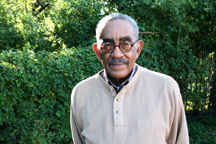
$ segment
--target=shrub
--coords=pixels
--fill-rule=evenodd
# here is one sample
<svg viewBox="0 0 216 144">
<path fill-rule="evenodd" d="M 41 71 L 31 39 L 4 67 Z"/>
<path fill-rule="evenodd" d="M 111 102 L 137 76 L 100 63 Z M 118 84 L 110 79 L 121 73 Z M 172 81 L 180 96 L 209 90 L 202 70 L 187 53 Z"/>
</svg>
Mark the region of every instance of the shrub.
<svg viewBox="0 0 216 144">
<path fill-rule="evenodd" d="M 212 112 L 210 114 L 205 112 L 205 113 L 202 112 L 200 116 L 195 116 L 187 115 L 188 126 L 190 137 L 190 143 L 193 144 L 201 143 L 204 144 L 211 144 L 216 143 L 216 115 L 212 113 L 215 113 L 216 112 L 212 109 L 211 108 Z"/>
<path fill-rule="evenodd" d="M 70 49 L 64 49 L 60 51 L 51 53 L 51 52 L 42 51 L 35 53 L 32 51 L 25 52 L 19 51 L 6 51 L 0 54 L 0 108 L 1 106 L 0 115 L 0 143 L 44 143 L 71 143 L 71 134 L 69 121 L 70 97 L 71 91 L 78 82 L 98 72 L 101 68 L 100 64 L 90 48 L 80 49 L 79 51 L 74 48 Z"/>
<path fill-rule="evenodd" d="M 57 39 L 53 34 L 54 28 L 53 23 L 50 19 L 49 17 L 38 18 L 34 16 L 33 15 L 31 9 L 31 4 L 22 2 L 18 0 L 16 1 L 8 1 L 4 0 L 0 2 L 0 23 L 1 21 L 0 29 L 0 52 L 3 50 L 17 49 L 20 50 L 31 49 L 36 51 L 43 50 L 52 51 L 57 49 L 61 46 L 59 40 L 57 42 L 56 38 Z M 28 8 L 29 12 L 27 12 L 25 8 L 25 3 Z"/>
<path fill-rule="evenodd" d="M 99 19 L 104 15 L 100 12 L 104 7 L 101 1 L 96 2 L 92 0 L 76 0 L 72 1 L 60 0 L 59 1 L 53 0 L 49 9 L 50 10 L 45 10 L 35 16 L 33 9 L 33 3 L 25 2 L 20 0 L 14 1 L 8 1 L 4 0 L 0 2 L 0 51 L 13 49 L 24 50 L 30 49 L 35 51 L 35 52 L 44 50 L 49 51 L 54 51 L 66 47 L 70 48 L 71 47 L 86 46 L 92 43 L 94 39 L 95 33 L 95 28 Z"/>
<path fill-rule="evenodd" d="M 55 35 L 62 40 L 62 41 L 68 48 L 73 47 L 83 46 L 87 46 L 92 43 L 95 39 L 94 40 L 95 34 L 95 29 L 98 22 L 103 16 L 102 12 L 100 11 L 104 8 L 103 3 L 99 2 L 101 1 L 85 0 L 65 1 L 61 0 L 56 3 L 57 7 L 53 8 L 53 10 L 50 15 L 52 20 L 55 24 L 55 26 L 54 35 Z"/>
</svg>

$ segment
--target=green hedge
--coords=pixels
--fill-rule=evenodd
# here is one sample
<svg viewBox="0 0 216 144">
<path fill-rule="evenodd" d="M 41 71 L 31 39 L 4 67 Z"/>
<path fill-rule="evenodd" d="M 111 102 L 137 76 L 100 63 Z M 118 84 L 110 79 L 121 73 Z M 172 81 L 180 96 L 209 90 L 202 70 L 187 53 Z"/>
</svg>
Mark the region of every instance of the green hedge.
<svg viewBox="0 0 216 144">
<path fill-rule="evenodd" d="M 0 53 L 4 50 L 16 49 L 21 50 L 33 49 L 35 52 L 44 50 L 49 51 L 54 51 L 66 46 L 70 48 L 71 47 L 87 46 L 87 45 L 91 44 L 94 39 L 95 33 L 95 28 L 98 21 L 105 15 L 100 12 L 104 7 L 103 2 L 96 1 L 92 0 L 75 0 L 71 1 L 65 0 L 54 0 L 42 1 L 42 3 L 50 3 L 50 7 L 39 13 L 35 16 L 32 14 L 36 11 L 32 11 L 34 6 L 38 2 L 18 0 L 14 1 L 2 0 L 0 2 Z M 28 9 L 28 12 L 25 10 Z"/>
<path fill-rule="evenodd" d="M 212 108 L 211 111 L 206 112 L 201 114 L 202 115 L 196 116 L 187 115 L 187 119 L 189 132 L 190 136 L 190 143 L 193 144 L 215 144 L 216 142 L 216 117 L 215 112 Z"/>
<path fill-rule="evenodd" d="M 71 92 L 76 83 L 95 73 L 101 69 L 101 65 L 90 48 L 86 48 L 79 51 L 75 49 L 64 49 L 60 51 L 51 53 L 51 52 L 42 51 L 35 54 L 33 51 L 26 52 L 16 51 L 7 51 L 0 54 L 0 108 L 0 143 L 41 143 L 72 143 L 71 138 L 71 133 L 69 121 L 70 98 Z"/>
</svg>

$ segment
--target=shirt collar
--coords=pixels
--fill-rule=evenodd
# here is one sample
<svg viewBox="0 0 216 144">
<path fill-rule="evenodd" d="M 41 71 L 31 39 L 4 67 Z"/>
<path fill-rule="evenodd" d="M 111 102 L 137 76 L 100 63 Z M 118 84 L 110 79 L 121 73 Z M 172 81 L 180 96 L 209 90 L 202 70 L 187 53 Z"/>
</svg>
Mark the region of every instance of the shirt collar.
<svg viewBox="0 0 216 144">
<path fill-rule="evenodd" d="M 118 87 L 114 85 L 108 77 L 106 72 L 104 68 L 104 70 L 100 75 L 105 81 L 114 87 L 117 93 L 125 86 L 129 83 L 135 74 L 138 68 L 137 64 L 135 63 L 132 71 L 130 75 L 127 79 L 128 80 L 126 80 L 119 86 Z"/>
</svg>

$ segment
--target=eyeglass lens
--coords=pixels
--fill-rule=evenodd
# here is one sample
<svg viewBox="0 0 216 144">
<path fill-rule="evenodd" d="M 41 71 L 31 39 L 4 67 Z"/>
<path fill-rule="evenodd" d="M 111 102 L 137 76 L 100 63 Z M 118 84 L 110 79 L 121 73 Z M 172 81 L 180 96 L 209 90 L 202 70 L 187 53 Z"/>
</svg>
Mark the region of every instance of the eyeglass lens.
<svg viewBox="0 0 216 144">
<path fill-rule="evenodd" d="M 126 41 L 124 41 L 120 43 L 119 47 L 122 52 L 126 52 L 130 51 L 131 47 L 131 46 L 130 42 Z M 114 49 L 114 43 L 110 42 L 106 42 L 103 47 L 104 52 L 112 52 Z M 117 44 L 116 46 L 118 46 Z"/>
</svg>

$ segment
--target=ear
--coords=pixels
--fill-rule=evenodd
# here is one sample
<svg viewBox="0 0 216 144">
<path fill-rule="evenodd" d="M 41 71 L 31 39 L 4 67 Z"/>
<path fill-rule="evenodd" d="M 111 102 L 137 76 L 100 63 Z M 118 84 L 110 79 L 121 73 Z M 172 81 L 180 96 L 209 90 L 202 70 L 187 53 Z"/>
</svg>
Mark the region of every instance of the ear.
<svg viewBox="0 0 216 144">
<path fill-rule="evenodd" d="M 93 49 L 98 59 L 100 60 L 100 52 L 97 47 L 97 43 L 94 43 L 93 45 Z"/>
<path fill-rule="evenodd" d="M 137 42 L 138 46 L 136 53 L 136 58 L 138 58 L 142 50 L 143 46 L 144 45 L 142 40 L 140 40 Z"/>
</svg>

